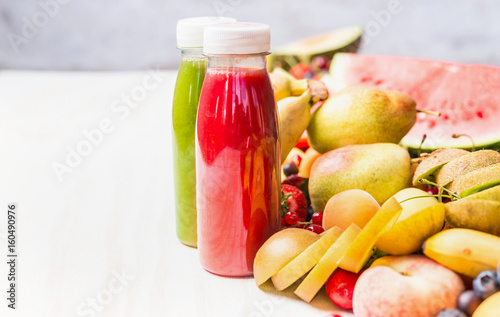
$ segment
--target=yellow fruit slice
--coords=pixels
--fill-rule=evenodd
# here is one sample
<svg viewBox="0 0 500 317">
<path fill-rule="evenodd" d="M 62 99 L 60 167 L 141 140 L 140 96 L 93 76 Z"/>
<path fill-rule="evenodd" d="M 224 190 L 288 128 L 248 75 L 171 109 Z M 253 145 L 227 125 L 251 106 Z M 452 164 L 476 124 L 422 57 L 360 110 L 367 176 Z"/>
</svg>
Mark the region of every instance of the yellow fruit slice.
<svg viewBox="0 0 500 317">
<path fill-rule="evenodd" d="M 257 252 L 254 261 L 254 276 L 257 286 L 261 285 L 282 268 L 290 261 L 303 251 L 309 246 L 320 238 L 319 235 L 308 230 L 296 228 L 289 228 L 276 233 L 265 242 Z"/>
<path fill-rule="evenodd" d="M 307 302 L 311 301 L 328 279 L 337 267 L 339 262 L 351 245 L 361 231 L 361 229 L 355 224 L 351 224 L 331 246 L 326 252 L 324 256 L 320 259 L 318 263 L 305 278 L 294 292 L 300 298 Z"/>
<path fill-rule="evenodd" d="M 323 256 L 329 248 L 339 237 L 344 232 L 340 228 L 335 227 L 326 231 L 328 232 L 291 261 L 274 275 L 272 277 L 272 281 L 276 289 L 280 291 L 288 287 L 314 267 Z"/>
<path fill-rule="evenodd" d="M 342 259 L 339 265 L 340 268 L 356 273 L 358 273 L 367 261 L 373 252 L 373 248 L 378 238 L 389 228 L 396 222 L 402 210 L 401 206 L 394 197 L 392 197 L 384 203 L 376 213 L 365 226 Z"/>
</svg>

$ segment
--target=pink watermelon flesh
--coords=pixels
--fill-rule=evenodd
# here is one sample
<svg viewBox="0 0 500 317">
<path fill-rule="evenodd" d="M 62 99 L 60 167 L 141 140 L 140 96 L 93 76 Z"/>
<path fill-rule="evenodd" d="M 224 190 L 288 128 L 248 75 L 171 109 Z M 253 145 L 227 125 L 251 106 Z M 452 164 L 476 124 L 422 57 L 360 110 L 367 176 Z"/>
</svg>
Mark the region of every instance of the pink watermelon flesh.
<svg viewBox="0 0 500 317">
<path fill-rule="evenodd" d="M 334 56 L 330 70 L 331 77 L 349 86 L 356 85 L 375 86 L 382 89 L 399 91 L 408 94 L 416 101 L 417 109 L 440 111 L 442 116 L 438 117 L 418 112 L 416 124 L 400 143 L 411 148 L 419 148 L 423 135 L 427 135 L 426 141 L 422 145 L 422 149 L 434 149 L 444 147 L 472 148 L 472 141 L 466 137 L 452 138 L 452 134 L 468 134 L 472 139 L 476 147 L 497 146 L 500 141 L 500 67 L 471 64 L 470 65 L 405 57 L 376 56 L 348 53 L 339 53 Z"/>
</svg>

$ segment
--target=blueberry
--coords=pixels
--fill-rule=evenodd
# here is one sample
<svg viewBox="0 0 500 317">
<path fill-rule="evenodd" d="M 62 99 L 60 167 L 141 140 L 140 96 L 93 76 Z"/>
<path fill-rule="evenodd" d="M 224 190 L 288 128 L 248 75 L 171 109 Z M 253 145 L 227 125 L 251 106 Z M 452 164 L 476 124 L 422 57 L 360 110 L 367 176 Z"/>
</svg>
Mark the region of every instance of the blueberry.
<svg viewBox="0 0 500 317">
<path fill-rule="evenodd" d="M 497 284 L 500 285 L 500 260 L 497 267 Z"/>
<path fill-rule="evenodd" d="M 461 311 L 457 309 L 445 309 L 440 311 L 437 317 L 467 317 L 467 315 Z"/>
<path fill-rule="evenodd" d="M 290 162 L 283 165 L 283 171 L 286 177 L 287 176 L 298 174 L 299 170 L 297 165 L 293 162 Z"/>
<path fill-rule="evenodd" d="M 480 298 L 484 300 L 498 291 L 500 291 L 499 286 L 497 283 L 497 277 L 495 271 L 484 271 L 479 273 L 473 281 L 473 289 L 476 295 Z"/>
<path fill-rule="evenodd" d="M 306 221 L 311 221 L 312 216 L 314 213 L 314 211 L 310 205 L 309 204 L 307 211 L 307 216 Z"/>
<path fill-rule="evenodd" d="M 458 299 L 457 304 L 458 309 L 459 309 L 467 314 L 467 315 L 472 316 L 473 313 L 482 301 L 475 293 L 473 290 L 466 290 L 460 295 Z"/>
</svg>

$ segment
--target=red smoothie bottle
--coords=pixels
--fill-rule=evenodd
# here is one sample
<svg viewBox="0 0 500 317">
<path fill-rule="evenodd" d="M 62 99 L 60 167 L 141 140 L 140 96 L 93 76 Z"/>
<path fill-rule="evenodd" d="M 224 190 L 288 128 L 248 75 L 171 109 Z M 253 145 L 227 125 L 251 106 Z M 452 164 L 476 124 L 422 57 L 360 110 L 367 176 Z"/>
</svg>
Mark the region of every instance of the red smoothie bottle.
<svg viewBox="0 0 500 317">
<path fill-rule="evenodd" d="M 222 276 L 252 276 L 254 256 L 262 244 L 280 228 L 280 157 L 276 104 L 270 80 L 267 72 L 265 59 L 270 47 L 270 28 L 265 24 L 235 22 L 213 25 L 205 28 L 204 54 L 208 56 L 208 67 L 200 97 L 195 142 L 197 183 L 196 189 L 198 218 L 198 246 L 201 265 L 208 271 Z"/>
</svg>

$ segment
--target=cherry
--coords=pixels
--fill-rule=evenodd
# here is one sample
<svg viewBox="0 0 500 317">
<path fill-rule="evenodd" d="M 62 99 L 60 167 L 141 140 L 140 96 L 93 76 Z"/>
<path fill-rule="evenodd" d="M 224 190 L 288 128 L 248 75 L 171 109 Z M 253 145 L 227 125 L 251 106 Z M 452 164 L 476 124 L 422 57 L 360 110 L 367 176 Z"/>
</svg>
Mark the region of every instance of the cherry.
<svg viewBox="0 0 500 317">
<path fill-rule="evenodd" d="M 322 226 L 323 214 L 323 213 L 316 212 L 315 214 L 314 212 L 311 218 L 312 223 L 318 225 L 318 226 Z"/>
<path fill-rule="evenodd" d="M 315 224 L 311 224 L 306 227 L 306 230 L 309 230 L 315 233 L 319 234 L 323 232 L 324 232 L 323 226 L 322 228 L 321 226 Z"/>
<path fill-rule="evenodd" d="M 292 225 L 296 225 L 299 220 L 298 214 L 297 213 L 293 211 L 290 211 L 286 213 L 284 219 L 287 224 Z"/>
</svg>

